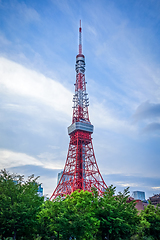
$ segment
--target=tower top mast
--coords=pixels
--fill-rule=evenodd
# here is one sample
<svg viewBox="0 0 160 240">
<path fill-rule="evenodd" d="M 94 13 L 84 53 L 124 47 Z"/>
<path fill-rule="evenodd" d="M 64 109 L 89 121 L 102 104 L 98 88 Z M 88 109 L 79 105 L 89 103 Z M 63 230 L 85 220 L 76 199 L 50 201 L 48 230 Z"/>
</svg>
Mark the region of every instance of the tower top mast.
<svg viewBox="0 0 160 240">
<path fill-rule="evenodd" d="M 82 54 L 82 32 L 81 23 L 81 19 L 80 21 L 79 34 L 79 54 Z"/>
<path fill-rule="evenodd" d="M 75 66 L 76 74 L 75 93 L 73 97 L 74 106 L 73 107 L 73 114 L 72 123 L 82 121 L 86 121 L 84 122 L 90 123 L 89 118 L 88 110 L 89 102 L 88 95 L 86 92 L 85 72 L 85 57 L 82 53 L 82 34 L 81 21 L 80 19 L 79 36 L 79 51 L 77 56 L 76 57 L 76 64 Z"/>
</svg>

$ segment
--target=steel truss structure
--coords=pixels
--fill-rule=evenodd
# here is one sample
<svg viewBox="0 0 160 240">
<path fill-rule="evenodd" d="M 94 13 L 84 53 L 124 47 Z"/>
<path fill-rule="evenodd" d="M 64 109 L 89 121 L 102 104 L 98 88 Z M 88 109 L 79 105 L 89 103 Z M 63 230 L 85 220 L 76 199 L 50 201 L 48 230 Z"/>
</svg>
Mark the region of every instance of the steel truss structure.
<svg viewBox="0 0 160 240">
<path fill-rule="evenodd" d="M 76 57 L 76 74 L 75 93 L 73 97 L 73 111 L 72 124 L 68 128 L 68 133 L 70 137 L 70 141 L 69 146 L 67 158 L 63 172 L 58 184 L 50 199 L 51 200 L 59 196 L 64 196 L 71 193 L 76 190 L 86 190 L 91 191 L 92 187 L 96 187 L 99 194 L 102 194 L 107 187 L 100 173 L 96 160 L 93 148 L 91 135 L 93 132 L 93 126 L 89 119 L 88 109 L 89 103 L 88 94 L 86 93 L 85 70 L 85 58 L 82 52 L 82 43 L 81 39 L 82 35 L 81 21 L 80 20 L 79 35 L 79 53 Z"/>
</svg>

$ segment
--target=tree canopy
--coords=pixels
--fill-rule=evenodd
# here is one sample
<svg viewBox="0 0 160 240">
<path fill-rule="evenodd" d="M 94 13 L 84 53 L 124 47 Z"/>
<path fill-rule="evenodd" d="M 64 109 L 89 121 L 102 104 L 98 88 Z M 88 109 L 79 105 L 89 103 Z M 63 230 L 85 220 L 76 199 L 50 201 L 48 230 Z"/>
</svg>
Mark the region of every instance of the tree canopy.
<svg viewBox="0 0 160 240">
<path fill-rule="evenodd" d="M 111 185 L 105 192 L 103 196 L 99 198 L 98 204 L 98 208 L 96 210 L 98 219 L 100 220 L 99 239 L 108 239 L 112 240 L 119 239 L 130 239 L 130 238 L 137 230 L 137 229 L 139 222 L 139 218 L 137 214 L 138 212 L 136 208 L 135 207 L 135 202 L 133 201 L 127 204 L 127 200 L 129 196 L 129 189 L 124 189 L 123 193 L 119 192 L 117 196 L 115 193 L 116 188 Z"/>
<path fill-rule="evenodd" d="M 0 175 L 0 235 L 2 238 L 7 237 L 13 237 L 13 239 L 21 239 L 22 235 L 24 239 L 32 239 L 32 236 L 35 232 L 37 221 L 37 214 L 39 211 L 43 201 L 43 198 L 39 197 L 37 193 L 38 187 L 37 178 L 34 177 L 34 175 L 31 176 L 25 181 L 23 176 L 15 174 L 11 174 L 5 170 L 1 170 Z"/>
<path fill-rule="evenodd" d="M 94 237 L 98 230 L 100 222 L 96 217 L 95 208 L 95 200 L 93 194 L 87 191 L 75 191 L 70 195 L 69 195 L 64 199 L 60 197 L 56 199 L 51 202 L 47 200 L 42 207 L 42 210 L 39 215 L 39 219 L 42 229 L 43 238 L 47 240 L 46 235 L 53 235 L 55 239 L 63 239 L 76 238 L 77 240 L 84 239 L 96 239 Z"/>
<path fill-rule="evenodd" d="M 138 239 L 159 240 L 160 238 L 160 207 L 158 204 L 155 208 L 155 206 L 151 204 L 151 201 L 148 206 L 144 208 L 144 211 L 141 211 L 140 214 L 141 221 L 139 226 L 138 233 Z"/>
<path fill-rule="evenodd" d="M 78 190 L 64 197 L 58 197 L 52 201 L 46 200 L 44 203 L 44 198 L 39 196 L 37 192 L 39 184 L 33 174 L 26 181 L 23 176 L 15 174 L 11 174 L 5 170 L 1 170 L 0 175 L 0 239 L 35 240 L 49 240 L 53 239 L 58 240 L 69 240 L 73 239 L 80 240 L 123 240 L 121 239 L 128 240 L 130 239 L 135 240 L 156 240 L 160 239 L 160 206 L 155 207 L 150 203 L 145 209 L 138 213 L 134 201 L 128 202 L 129 192 L 128 188 L 123 191 L 115 195 L 116 188 L 111 185 L 111 186 L 107 188 L 103 195 L 99 196 L 97 191 L 94 187 L 91 192 Z"/>
<path fill-rule="evenodd" d="M 101 240 L 104 239 L 129 239 L 136 232 L 139 222 L 139 217 L 138 217 L 134 202 L 128 203 L 126 202 L 129 192 L 126 188 L 123 193 L 119 193 L 116 197 L 115 194 L 115 187 L 111 186 L 107 190 L 103 196 L 99 196 L 95 188 L 93 192 L 83 191 L 76 191 L 69 195 L 64 199 L 59 197 L 51 202 L 45 202 L 39 215 L 39 220 L 43 230 L 43 239 L 47 239 L 46 235 L 54 236 L 54 239 L 67 239 L 71 238 L 79 240 L 84 239 L 88 240 L 97 239 Z"/>
</svg>

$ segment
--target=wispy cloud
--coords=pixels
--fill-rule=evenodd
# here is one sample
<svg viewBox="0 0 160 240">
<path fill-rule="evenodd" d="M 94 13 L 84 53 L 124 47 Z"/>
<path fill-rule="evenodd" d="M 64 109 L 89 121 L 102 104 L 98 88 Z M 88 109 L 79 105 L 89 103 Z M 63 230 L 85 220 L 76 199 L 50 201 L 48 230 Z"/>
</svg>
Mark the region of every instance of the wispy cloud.
<svg viewBox="0 0 160 240">
<path fill-rule="evenodd" d="M 134 114 L 133 117 L 135 120 L 136 121 L 150 119 L 160 118 L 160 103 L 152 103 L 148 101 L 145 102 L 139 105 Z"/>
<path fill-rule="evenodd" d="M 142 132 L 145 133 L 155 133 L 156 136 L 160 136 L 160 123 L 151 123 L 146 126 L 144 128 Z"/>
<path fill-rule="evenodd" d="M 94 125 L 100 128 L 104 128 L 118 133 L 122 132 L 129 135 L 135 131 L 136 129 L 136 127 L 130 124 L 129 117 L 128 119 L 122 118 L 120 117 L 118 113 L 116 113 L 109 108 L 104 104 L 102 102 L 101 104 L 97 101 L 93 103 L 92 104 L 90 108 L 91 116 L 91 122 L 93 118 Z"/>
<path fill-rule="evenodd" d="M 0 3 L 0 8 L 3 10 L 7 10 L 12 9 L 12 11 L 10 13 L 10 17 L 16 16 L 17 20 L 21 19 L 22 20 L 23 18 L 23 23 L 26 22 L 39 21 L 40 17 L 40 16 L 36 10 L 30 6 L 26 6 L 28 5 L 24 3 L 26 2 L 20 2 L 16 0 L 10 1 L 10 0 L 7 2 L 7 3 L 4 1 Z M 7 16 L 5 19 L 8 21 Z M 8 8 L 8 3 L 9 1 L 9 5 L 10 5 Z M 11 22 L 10 25 L 12 24 Z M 21 24 L 20 22 L 19 24 Z M 15 27 L 16 29 L 16 26 Z"/>
<path fill-rule="evenodd" d="M 152 187 L 152 189 L 159 190 L 160 190 L 160 187 Z"/>
<path fill-rule="evenodd" d="M 160 104 L 158 103 L 152 103 L 148 101 L 141 103 L 137 108 L 135 112 L 132 117 L 134 122 L 135 123 L 139 125 L 142 133 L 145 134 L 152 133 L 157 136 L 159 135 L 160 125 Z"/>
<path fill-rule="evenodd" d="M 48 78 L 41 74 L 32 70 L 26 68 L 21 65 L 9 60 L 4 58 L 0 58 L 0 77 L 1 93 L 10 96 L 10 101 L 6 107 L 16 111 L 22 111 L 21 102 L 26 101 L 27 99 L 31 102 L 35 102 L 35 106 L 41 104 L 53 108 L 53 110 L 57 112 L 61 112 L 67 117 L 71 115 L 72 97 L 72 93 L 67 89 L 60 83 L 52 79 Z M 19 104 L 13 104 L 12 101 L 19 97 Z M 28 107 L 28 111 L 34 111 L 34 106 Z"/>
<path fill-rule="evenodd" d="M 33 165 L 38 166 L 42 166 L 43 164 L 37 159 L 24 153 L 19 153 L 3 149 L 1 149 L 0 152 L 0 160 L 1 158 L 0 165 L 0 169 L 7 168 L 15 167 L 16 166 Z"/>
<path fill-rule="evenodd" d="M 0 160 L 1 158 L 0 165 L 0 169 L 6 168 L 10 168 L 23 166 L 27 165 L 38 166 L 45 168 L 52 169 L 62 169 L 64 164 L 64 160 L 61 160 L 60 157 L 52 153 L 47 152 L 39 154 L 38 156 L 34 157 L 29 155 L 25 153 L 18 152 L 14 152 L 6 149 L 0 149 Z"/>
<path fill-rule="evenodd" d="M 55 150 L 54 153 L 46 152 L 42 153 L 37 156 L 43 164 L 44 168 L 53 169 L 62 169 L 64 166 L 65 153 L 64 155 L 63 152 L 55 153 Z"/>
<path fill-rule="evenodd" d="M 146 36 L 148 29 L 143 27 L 142 34 L 140 34 L 140 29 L 132 28 L 131 24 L 113 4 L 109 4 L 104 8 L 102 9 L 98 7 L 97 11 L 103 10 L 99 14 L 97 13 L 95 17 L 92 16 L 94 20 L 94 26 L 97 30 L 97 37 L 88 33 L 88 40 L 92 45 L 90 51 L 90 53 L 93 57 L 96 68 L 102 71 L 104 75 L 101 75 L 101 83 L 103 80 L 103 88 L 109 86 L 109 90 L 115 92 L 115 100 L 114 104 L 118 105 L 116 96 L 118 92 L 122 99 L 119 100 L 125 103 L 124 107 L 128 111 L 134 108 L 139 104 L 147 100 L 148 99 L 155 102 L 159 99 L 160 93 L 159 89 L 160 83 L 159 81 L 160 75 L 158 64 L 150 48 L 145 41 Z M 100 21 L 98 21 L 97 16 L 100 16 Z M 93 13 L 88 12 L 93 15 Z"/>
<path fill-rule="evenodd" d="M 37 11 L 33 8 L 32 7 L 28 7 L 24 2 L 16 2 L 15 0 L 16 4 L 14 4 L 14 9 L 15 7 L 14 12 L 16 9 L 19 14 L 21 19 L 23 18 L 26 22 L 40 21 L 38 20 L 40 20 L 40 16 Z"/>
<path fill-rule="evenodd" d="M 147 191 L 146 198 L 147 198 L 153 194 L 153 190 L 157 192 L 157 194 L 160 188 L 159 185 L 160 178 L 158 177 L 147 177 L 138 175 L 128 174 L 129 175 L 121 174 L 107 174 L 109 175 L 104 175 L 104 178 L 107 184 L 110 185 L 112 184 L 122 191 L 123 191 L 124 188 L 129 187 L 132 195 L 132 191 L 137 191 L 135 190 L 143 191 Z"/>
<path fill-rule="evenodd" d="M 4 34 L 0 32 L 0 44 L 4 46 L 11 44 L 11 42 L 6 38 Z"/>
</svg>

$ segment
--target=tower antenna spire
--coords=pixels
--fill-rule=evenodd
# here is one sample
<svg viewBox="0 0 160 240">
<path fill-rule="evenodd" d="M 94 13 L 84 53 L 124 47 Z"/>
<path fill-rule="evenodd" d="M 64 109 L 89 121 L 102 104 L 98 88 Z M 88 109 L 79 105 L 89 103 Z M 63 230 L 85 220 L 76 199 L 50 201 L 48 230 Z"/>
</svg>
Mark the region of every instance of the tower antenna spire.
<svg viewBox="0 0 160 240">
<path fill-rule="evenodd" d="M 81 23 L 81 19 L 80 21 L 79 34 L 79 54 L 82 54 L 82 32 Z"/>
</svg>

